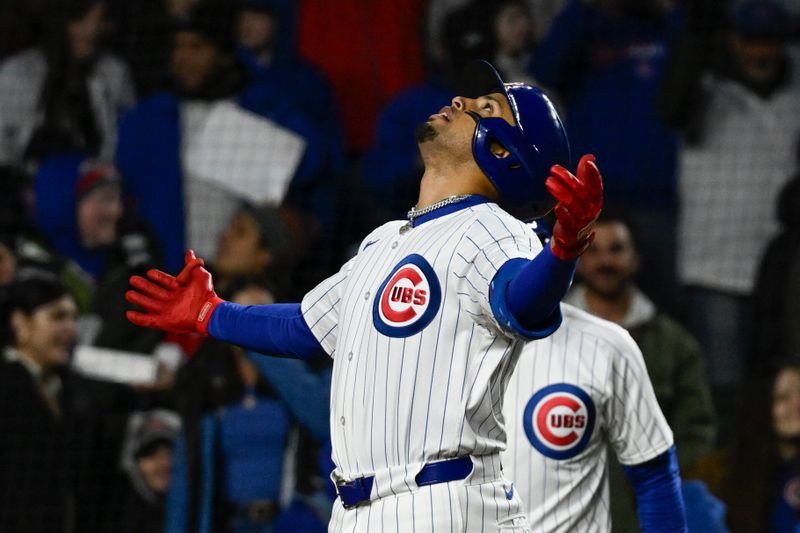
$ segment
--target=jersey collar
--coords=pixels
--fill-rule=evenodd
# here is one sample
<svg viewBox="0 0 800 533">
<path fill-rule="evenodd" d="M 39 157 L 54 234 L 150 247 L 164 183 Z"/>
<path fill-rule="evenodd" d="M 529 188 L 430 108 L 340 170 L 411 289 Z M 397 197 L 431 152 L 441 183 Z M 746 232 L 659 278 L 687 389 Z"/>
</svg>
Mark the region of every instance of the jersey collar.
<svg viewBox="0 0 800 533">
<path fill-rule="evenodd" d="M 417 227 L 427 222 L 438 218 L 461 210 L 467 208 L 486 203 L 492 202 L 492 200 L 486 197 L 479 195 L 471 195 L 462 200 L 442 207 L 420 216 L 409 222 L 410 227 Z"/>
</svg>

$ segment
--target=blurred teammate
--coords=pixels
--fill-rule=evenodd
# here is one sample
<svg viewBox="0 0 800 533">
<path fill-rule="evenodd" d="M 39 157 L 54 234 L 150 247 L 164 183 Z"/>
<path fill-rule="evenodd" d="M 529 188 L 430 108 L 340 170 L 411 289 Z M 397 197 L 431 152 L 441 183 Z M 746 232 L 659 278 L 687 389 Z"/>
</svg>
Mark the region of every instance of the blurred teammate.
<svg viewBox="0 0 800 533">
<path fill-rule="evenodd" d="M 532 523 L 547 532 L 610 531 L 607 447 L 611 446 L 636 492 L 640 526 L 645 533 L 657 531 L 687 531 L 678 465 L 672 433 L 659 407 L 639 348 L 623 328 L 567 304 L 561 304 L 563 324 L 552 336 L 525 345 L 507 391 L 504 408 L 507 424 L 508 448 L 502 455 L 504 467 L 519 489 Z"/>
<path fill-rule="evenodd" d="M 562 166 L 569 163 L 567 138 L 555 110 L 540 90 L 521 84 L 504 84 L 489 63 L 481 63 L 473 81 L 484 88 L 476 98 L 458 97 L 421 125 L 416 136 L 426 168 L 416 206 L 406 220 L 387 223 L 366 236 L 355 257 L 304 297 L 302 304 L 241 307 L 218 299 L 201 260 L 188 251 L 184 268 L 177 278 L 152 270 L 148 280 L 134 276 L 128 298 L 146 311 L 128 313 L 136 324 L 181 332 L 198 332 L 261 351 L 303 358 L 327 354 L 334 358 L 331 397 L 331 440 L 338 494 L 329 530 L 334 531 L 374 531 L 392 525 L 402 530 L 448 528 L 464 531 L 498 530 L 520 532 L 529 530 L 521 502 L 501 472 L 499 453 L 503 446 L 502 397 L 522 338 L 539 338 L 551 334 L 561 322 L 559 302 L 571 280 L 576 260 L 591 241 L 593 222 L 600 211 L 602 183 L 592 155 L 581 158 L 575 177 Z M 531 218 L 547 212 L 554 202 L 548 190 L 557 198 L 555 236 L 545 251 L 519 218 Z"/>
<path fill-rule="evenodd" d="M 673 433 L 681 471 L 685 471 L 694 461 L 712 451 L 718 418 L 713 409 L 710 390 L 703 363 L 703 353 L 694 337 L 661 309 L 637 286 L 635 279 L 641 263 L 636 229 L 624 212 L 606 208 L 597 221 L 595 239 L 582 258 L 577 270 L 581 283 L 574 285 L 564 301 L 580 309 L 624 327 L 639 347 L 659 405 Z M 612 460 L 609 475 L 612 520 L 616 531 L 626 531 L 636 528 L 637 521 L 634 494 L 630 491 L 623 470 Z"/>
<path fill-rule="evenodd" d="M 644 532 L 686 530 L 678 467 L 672 433 L 658 405 L 639 349 L 623 328 L 562 303 L 563 324 L 551 337 L 528 343 L 524 348 L 507 390 L 504 407 L 507 422 L 508 448 L 501 456 L 508 478 L 514 480 L 532 523 L 540 530 L 549 532 L 610 531 L 607 446 L 611 445 L 636 491 L 640 526 Z"/>
</svg>

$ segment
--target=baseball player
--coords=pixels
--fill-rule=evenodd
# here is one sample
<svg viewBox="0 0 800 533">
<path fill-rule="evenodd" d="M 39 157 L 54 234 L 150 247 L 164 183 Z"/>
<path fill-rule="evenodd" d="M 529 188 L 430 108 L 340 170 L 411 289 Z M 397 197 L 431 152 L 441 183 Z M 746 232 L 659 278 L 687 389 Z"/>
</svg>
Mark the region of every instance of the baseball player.
<svg viewBox="0 0 800 533">
<path fill-rule="evenodd" d="M 608 444 L 614 450 L 636 492 L 640 526 L 644 533 L 687 531 L 677 461 L 672 433 L 658 404 L 639 348 L 623 327 L 562 303 L 563 324 L 552 336 L 525 344 L 508 386 L 504 404 L 508 447 L 501 455 L 506 472 L 519 490 L 535 532 L 611 532 L 607 461 Z"/>
<path fill-rule="evenodd" d="M 514 367 L 519 339 L 544 337 L 556 330 L 561 320 L 559 301 L 570 283 L 578 256 L 587 248 L 601 204 L 602 182 L 592 155 L 583 156 L 574 175 L 567 171 L 569 148 L 563 127 L 552 104 L 540 90 L 524 84 L 504 83 L 491 65 L 482 61 L 475 72 L 493 87 L 470 97 L 459 96 L 420 126 L 416 136 L 425 166 L 418 202 L 405 220 L 386 223 L 365 237 L 356 256 L 305 296 L 301 304 L 241 307 L 218 298 L 202 261 L 187 251 L 185 267 L 176 278 L 156 270 L 132 279 L 127 298 L 145 310 L 127 313 L 135 324 L 175 331 L 198 332 L 266 353 L 305 358 L 326 354 L 334 359 L 330 413 L 332 456 L 337 468 L 332 473 L 338 492 L 329 531 L 528 531 L 527 516 L 511 484 L 502 476 L 499 454 L 505 440 L 501 409 L 505 387 Z M 518 218 L 538 217 L 556 203 L 555 238 L 546 250 Z"/>
</svg>

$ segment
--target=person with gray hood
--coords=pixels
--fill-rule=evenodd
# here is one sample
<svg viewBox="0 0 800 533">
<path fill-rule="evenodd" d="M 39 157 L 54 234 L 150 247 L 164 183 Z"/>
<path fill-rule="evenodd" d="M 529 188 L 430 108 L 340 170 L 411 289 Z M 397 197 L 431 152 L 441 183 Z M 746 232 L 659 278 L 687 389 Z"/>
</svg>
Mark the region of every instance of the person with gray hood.
<svg viewBox="0 0 800 533">
<path fill-rule="evenodd" d="M 165 514 L 165 500 L 171 481 L 174 445 L 181 425 L 178 415 L 168 410 L 158 409 L 152 411 L 136 412 L 129 417 L 121 461 L 121 466 L 127 478 L 127 485 L 118 501 L 120 505 L 119 512 L 114 513 L 115 523 L 111 525 L 111 530 L 123 533 L 153 533 L 163 531 Z"/>
</svg>

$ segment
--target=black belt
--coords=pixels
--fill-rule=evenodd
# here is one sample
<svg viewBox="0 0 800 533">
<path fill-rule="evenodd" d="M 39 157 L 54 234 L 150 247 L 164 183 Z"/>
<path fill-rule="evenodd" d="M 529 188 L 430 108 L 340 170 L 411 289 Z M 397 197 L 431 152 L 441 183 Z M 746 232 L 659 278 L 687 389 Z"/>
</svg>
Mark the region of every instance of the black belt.
<svg viewBox="0 0 800 533">
<path fill-rule="evenodd" d="M 415 477 L 416 485 L 423 486 L 464 479 L 472 472 L 473 466 L 470 457 L 460 457 L 426 464 Z M 342 481 L 337 483 L 337 491 L 344 507 L 348 509 L 369 500 L 375 476 L 365 476 L 349 481 Z"/>
</svg>

